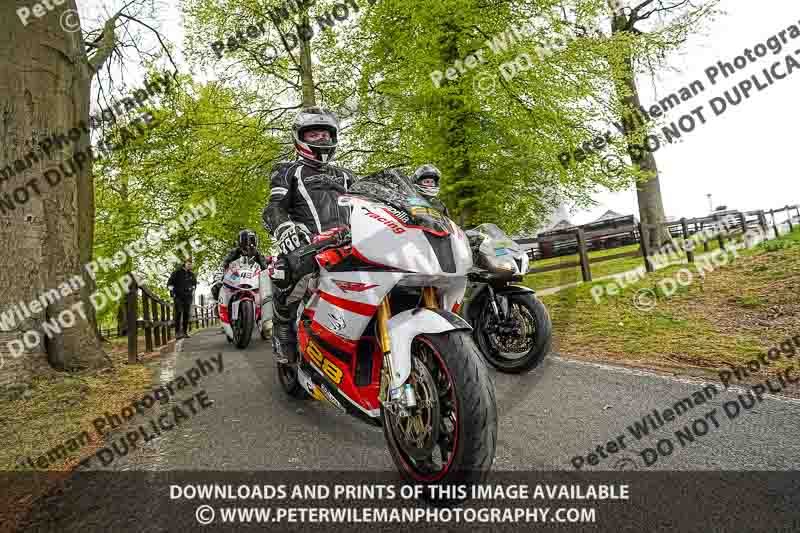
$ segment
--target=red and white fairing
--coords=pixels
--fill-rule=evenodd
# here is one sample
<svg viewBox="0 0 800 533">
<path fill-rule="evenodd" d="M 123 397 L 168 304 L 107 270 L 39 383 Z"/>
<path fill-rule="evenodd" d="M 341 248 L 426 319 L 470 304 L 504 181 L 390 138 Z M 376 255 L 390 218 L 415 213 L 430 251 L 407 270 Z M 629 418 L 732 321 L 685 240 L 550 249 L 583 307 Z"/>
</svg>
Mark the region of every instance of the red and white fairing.
<svg viewBox="0 0 800 533">
<path fill-rule="evenodd" d="M 339 204 L 352 206 L 350 224 L 352 244 L 344 250 L 330 250 L 317 255 L 320 270 L 309 285 L 310 298 L 298 312 L 298 318 L 310 319 L 310 334 L 333 350 L 323 350 L 328 358 L 333 357 L 337 366 L 343 370 L 344 378 L 336 387 L 351 404 L 370 417 L 379 417 L 378 392 L 383 355 L 376 340 L 372 351 L 374 360 L 372 381 L 365 387 L 356 386 L 353 379 L 355 359 L 358 344 L 383 299 L 395 286 L 436 287 L 441 309 L 449 311 L 464 297 L 467 271 L 472 267 L 472 255 L 466 235 L 455 223 L 444 217 L 444 222 L 449 231 L 437 232 L 411 224 L 408 215 L 383 204 L 357 197 L 343 196 Z M 438 333 L 458 328 L 441 315 L 426 309 L 397 313 L 388 321 L 393 374 L 390 389 L 400 388 L 408 377 L 411 369 L 410 345 L 415 336 L 421 333 Z M 451 253 L 451 257 L 440 260 L 426 232 L 436 235 L 437 245 Z M 305 352 L 309 341 L 309 332 L 298 323 L 298 329 L 301 352 Z M 313 395 L 313 385 L 301 369 L 297 375 Z M 308 365 L 323 377 L 323 372 L 316 365 Z M 353 269 L 342 266 L 346 264 L 354 264 Z M 344 354 L 353 354 L 348 362 Z M 442 240 L 449 240 L 449 244 L 442 245 Z"/>
<path fill-rule="evenodd" d="M 270 294 L 271 287 L 268 272 L 255 263 L 250 264 L 238 259 L 230 263 L 223 276 L 223 285 L 220 291 L 218 305 L 223 329 L 228 337 L 233 338 L 231 323 L 238 315 L 238 309 L 241 299 L 236 298 L 231 305 L 231 299 L 236 293 L 243 292 L 254 302 L 256 323 L 259 328 L 264 315 L 262 307 L 267 304 L 266 296 Z"/>
</svg>

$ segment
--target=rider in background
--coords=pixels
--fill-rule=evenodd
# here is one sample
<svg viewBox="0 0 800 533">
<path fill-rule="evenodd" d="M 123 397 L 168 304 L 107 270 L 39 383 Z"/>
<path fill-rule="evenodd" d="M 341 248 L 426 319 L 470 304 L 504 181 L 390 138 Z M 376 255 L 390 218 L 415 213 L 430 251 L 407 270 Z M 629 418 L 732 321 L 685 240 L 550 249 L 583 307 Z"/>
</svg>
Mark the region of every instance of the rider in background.
<svg viewBox="0 0 800 533">
<path fill-rule="evenodd" d="M 338 205 L 338 197 L 346 192 L 355 181 L 354 173 L 331 165 L 338 143 L 339 122 L 334 114 L 319 107 L 304 108 L 297 114 L 293 126 L 293 142 L 297 158 L 294 162 L 280 163 L 272 170 L 270 199 L 262 214 L 265 228 L 271 233 L 280 250 L 271 275 L 273 290 L 273 345 L 276 361 L 283 363 L 293 363 L 298 360 L 297 341 L 293 331 L 291 318 L 304 293 L 309 276 L 317 268 L 313 255 L 302 257 L 302 249 L 319 233 L 349 223 L 349 208 Z"/>
<path fill-rule="evenodd" d="M 219 299 L 219 291 L 222 284 L 221 279 L 230 264 L 231 263 L 243 256 L 249 257 L 253 257 L 263 270 L 267 268 L 268 263 L 265 257 L 258 250 L 258 239 L 256 233 L 248 229 L 240 231 L 236 247 L 230 251 L 223 261 L 220 273 L 214 283 L 211 290 L 215 300 Z"/>
<path fill-rule="evenodd" d="M 441 212 L 449 218 L 449 214 L 446 206 L 438 197 L 440 188 L 439 186 L 441 179 L 441 173 L 438 168 L 431 164 L 426 164 L 417 168 L 411 177 L 411 181 L 418 191 L 433 207 Z"/>
</svg>

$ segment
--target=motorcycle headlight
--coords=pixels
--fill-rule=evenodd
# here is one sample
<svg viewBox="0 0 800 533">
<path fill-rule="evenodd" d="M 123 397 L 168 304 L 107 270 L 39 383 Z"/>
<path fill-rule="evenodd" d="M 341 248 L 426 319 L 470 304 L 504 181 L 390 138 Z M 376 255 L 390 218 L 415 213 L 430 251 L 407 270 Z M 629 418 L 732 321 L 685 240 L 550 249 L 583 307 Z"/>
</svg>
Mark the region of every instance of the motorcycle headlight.
<svg viewBox="0 0 800 533">
<path fill-rule="evenodd" d="M 483 257 L 487 270 L 497 273 L 508 272 L 517 272 L 517 265 L 514 261 L 513 257 L 509 255 L 497 256 L 493 256 L 488 254 L 484 254 Z"/>
</svg>

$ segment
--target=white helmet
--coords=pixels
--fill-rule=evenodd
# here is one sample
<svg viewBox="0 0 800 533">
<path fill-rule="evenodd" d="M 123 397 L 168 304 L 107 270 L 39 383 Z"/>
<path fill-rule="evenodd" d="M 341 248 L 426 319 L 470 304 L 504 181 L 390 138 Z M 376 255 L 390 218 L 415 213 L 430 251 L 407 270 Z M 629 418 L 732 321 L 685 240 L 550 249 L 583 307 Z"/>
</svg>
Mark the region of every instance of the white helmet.
<svg viewBox="0 0 800 533">
<path fill-rule="evenodd" d="M 295 149 L 299 156 L 314 164 L 325 164 L 332 161 L 338 144 L 338 131 L 339 127 L 338 120 L 333 113 L 319 107 L 303 108 L 296 116 L 293 126 L 293 134 Z M 306 130 L 323 129 L 330 133 L 331 140 L 312 143 L 307 142 L 302 138 Z"/>
<path fill-rule="evenodd" d="M 439 184 L 441 177 L 441 172 L 433 164 L 425 164 L 416 169 L 412 176 L 412 182 L 420 193 L 425 196 L 432 197 L 436 197 L 439 192 Z M 433 186 L 429 185 L 423 185 L 422 181 L 426 179 L 433 179 L 435 183 Z"/>
</svg>

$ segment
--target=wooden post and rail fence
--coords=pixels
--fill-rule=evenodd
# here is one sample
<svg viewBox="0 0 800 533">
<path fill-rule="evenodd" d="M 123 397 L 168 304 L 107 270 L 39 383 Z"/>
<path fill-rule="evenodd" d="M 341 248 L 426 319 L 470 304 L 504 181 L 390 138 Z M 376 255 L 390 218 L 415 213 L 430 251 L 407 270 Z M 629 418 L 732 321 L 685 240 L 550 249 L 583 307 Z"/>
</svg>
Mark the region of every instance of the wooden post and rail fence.
<svg viewBox="0 0 800 533">
<path fill-rule="evenodd" d="M 789 231 L 793 231 L 795 227 L 792 221 L 792 211 L 796 211 L 797 220 L 800 220 L 800 205 L 787 206 L 783 208 L 766 211 L 761 210 L 723 214 L 714 214 L 710 216 L 690 219 L 683 218 L 676 221 L 662 223 L 658 226 L 666 227 L 672 238 L 672 246 L 677 252 L 684 249 L 673 239 L 677 236 L 688 242 L 694 235 L 701 233 L 708 226 L 715 228 L 716 238 L 721 249 L 725 249 L 725 240 L 743 234 L 752 228 L 759 227 L 764 234 L 768 234 L 771 228 L 774 232 L 776 237 L 780 236 L 779 227 L 788 223 Z M 640 246 L 638 250 L 597 257 L 589 257 L 589 247 L 584 229 L 578 226 L 573 233 L 577 249 L 578 260 L 529 269 L 527 275 L 580 267 L 583 282 L 592 282 L 591 264 L 629 257 L 642 257 L 646 272 L 650 273 L 655 271 L 651 257 L 661 250 L 652 250 L 645 234 L 656 226 L 637 223 L 635 229 Z M 687 261 L 691 263 L 695 261 L 696 250 L 685 250 Z M 727 225 L 728 231 L 722 230 L 722 220 L 736 220 L 736 225 Z M 702 243 L 705 253 L 710 250 L 709 239 L 703 239 Z M 778 222 L 775 215 L 786 212 L 786 220 Z M 537 242 L 537 239 L 524 239 L 526 244 Z"/>
<path fill-rule="evenodd" d="M 127 336 L 129 364 L 138 362 L 140 330 L 144 332 L 144 348 L 147 353 L 166 345 L 174 336 L 175 326 L 173 304 L 160 298 L 146 287 L 137 283 L 135 276 L 131 276 L 132 281 L 127 295 L 124 314 L 125 326 L 118 324 L 116 336 Z M 725 249 L 725 239 L 744 234 L 749 228 L 758 227 L 766 234 L 772 228 L 776 237 L 780 235 L 779 227 L 787 223 L 790 231 L 794 230 L 791 211 L 795 210 L 800 222 L 800 204 L 779 209 L 729 213 L 662 223 L 660 227 L 666 227 L 673 239 L 676 235 L 686 240 L 703 231 L 708 224 L 716 229 L 716 237 L 721 248 Z M 640 246 L 638 250 L 597 257 L 589 257 L 590 248 L 583 227 L 576 228 L 573 233 L 577 246 L 578 260 L 548 266 L 528 269 L 528 274 L 533 274 L 580 267 L 583 282 L 592 282 L 591 264 L 629 257 L 642 257 L 646 271 L 650 273 L 655 270 L 651 258 L 659 250 L 651 250 L 645 233 L 655 226 L 637 223 L 635 229 Z M 190 327 L 203 328 L 219 324 L 220 320 L 217 308 L 213 303 L 206 305 L 203 297 L 200 305 L 191 304 Z M 738 219 L 738 224 L 733 231 L 719 231 L 722 220 Z M 115 336 L 110 329 L 98 329 L 98 334 L 106 339 Z M 692 264 L 695 259 L 695 250 L 686 250 L 686 260 Z M 779 223 L 775 214 L 787 213 L 787 219 Z M 704 251 L 709 251 L 709 239 L 703 239 Z M 681 246 L 673 240 L 674 250 L 682 250 Z M 538 239 L 524 239 L 525 243 L 535 243 Z"/>
</svg>

